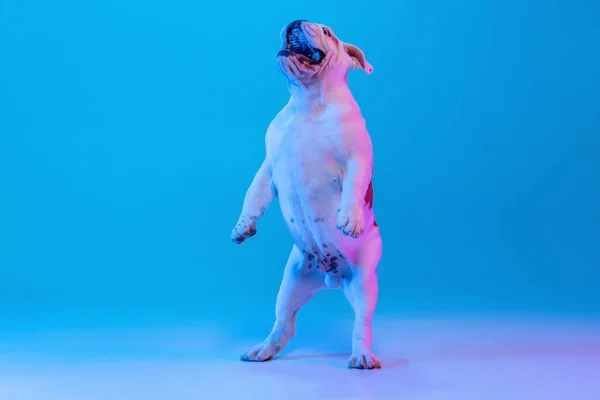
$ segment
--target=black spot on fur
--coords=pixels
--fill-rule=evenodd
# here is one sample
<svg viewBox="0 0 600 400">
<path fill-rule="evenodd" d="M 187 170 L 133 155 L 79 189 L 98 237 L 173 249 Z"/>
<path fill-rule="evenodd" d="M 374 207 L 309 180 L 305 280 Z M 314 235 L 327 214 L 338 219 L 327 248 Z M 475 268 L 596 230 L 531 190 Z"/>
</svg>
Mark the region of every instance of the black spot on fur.
<svg viewBox="0 0 600 400">
<path fill-rule="evenodd" d="M 334 256 L 333 258 L 332 256 L 330 260 L 333 262 L 335 262 L 337 259 L 338 258 Z"/>
<path fill-rule="evenodd" d="M 290 218 L 290 223 L 294 224 L 292 223 L 294 223 L 294 218 Z"/>
<path fill-rule="evenodd" d="M 323 222 L 324 220 L 323 218 L 317 217 L 315 219 L 314 217 L 314 222 L 319 223 L 319 222 Z"/>
<path fill-rule="evenodd" d="M 324 272 L 329 272 L 336 271 L 338 267 L 338 265 L 333 258 L 329 261 L 327 270 Z"/>
<path fill-rule="evenodd" d="M 308 254 L 308 260 L 312 261 L 315 257 L 313 254 Z"/>
<path fill-rule="evenodd" d="M 323 248 L 327 248 L 328 247 L 324 242 L 323 244 Z"/>
</svg>

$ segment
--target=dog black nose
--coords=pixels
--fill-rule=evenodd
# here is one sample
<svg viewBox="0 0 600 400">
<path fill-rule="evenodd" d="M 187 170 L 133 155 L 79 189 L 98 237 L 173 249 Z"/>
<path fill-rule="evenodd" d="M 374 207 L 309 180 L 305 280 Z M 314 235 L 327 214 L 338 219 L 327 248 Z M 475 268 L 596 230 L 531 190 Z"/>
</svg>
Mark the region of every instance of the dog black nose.
<svg viewBox="0 0 600 400">
<path fill-rule="evenodd" d="M 291 22 L 287 25 L 286 32 L 288 41 L 293 31 L 294 32 L 299 32 L 301 31 L 301 27 L 303 22 L 308 22 L 305 20 L 296 20 Z"/>
</svg>

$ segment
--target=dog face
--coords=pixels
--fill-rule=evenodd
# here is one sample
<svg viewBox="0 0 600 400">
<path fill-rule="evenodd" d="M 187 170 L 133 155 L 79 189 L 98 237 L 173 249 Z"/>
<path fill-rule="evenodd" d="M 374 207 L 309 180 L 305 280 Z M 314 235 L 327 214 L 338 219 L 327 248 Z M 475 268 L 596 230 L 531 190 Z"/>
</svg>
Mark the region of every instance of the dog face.
<svg viewBox="0 0 600 400">
<path fill-rule="evenodd" d="M 318 81 L 328 81 L 345 80 L 348 70 L 360 68 L 369 74 L 374 70 L 366 59 L 363 52 L 356 46 L 342 42 L 336 37 L 331 28 L 323 25 L 302 20 L 298 20 L 290 23 L 284 27 L 281 33 L 281 48 L 277 56 L 279 70 L 293 83 L 303 86 L 309 86 Z"/>
</svg>

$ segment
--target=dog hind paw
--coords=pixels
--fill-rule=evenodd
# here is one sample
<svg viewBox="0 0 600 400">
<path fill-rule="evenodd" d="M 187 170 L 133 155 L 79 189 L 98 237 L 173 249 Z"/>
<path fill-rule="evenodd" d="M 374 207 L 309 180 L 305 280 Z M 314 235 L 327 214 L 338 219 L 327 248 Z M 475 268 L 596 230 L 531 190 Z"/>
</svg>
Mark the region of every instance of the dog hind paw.
<svg viewBox="0 0 600 400">
<path fill-rule="evenodd" d="M 348 368 L 359 369 L 380 369 L 381 365 L 380 361 L 369 351 L 358 351 L 353 353 L 348 362 Z"/>
<path fill-rule="evenodd" d="M 269 361 L 281 350 L 281 346 L 274 343 L 262 342 L 262 343 L 255 345 L 240 356 L 240 361 L 251 362 L 262 362 Z"/>
</svg>

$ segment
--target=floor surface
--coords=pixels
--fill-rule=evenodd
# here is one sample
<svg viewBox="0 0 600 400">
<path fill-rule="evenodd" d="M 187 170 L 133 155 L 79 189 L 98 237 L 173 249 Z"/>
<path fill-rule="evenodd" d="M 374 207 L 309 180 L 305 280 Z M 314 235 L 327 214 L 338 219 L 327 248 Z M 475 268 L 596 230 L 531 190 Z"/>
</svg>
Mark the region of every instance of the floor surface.
<svg viewBox="0 0 600 400">
<path fill-rule="evenodd" d="M 347 322 L 316 328 L 300 324 L 298 334 L 279 358 L 267 363 L 242 363 L 238 359 L 240 353 L 263 337 L 255 334 L 243 336 L 207 326 L 129 329 L 39 331 L 26 334 L 0 334 L 0 400 L 62 400 L 81 399 L 126 400 L 249 399 L 349 399 L 429 399 L 452 400 L 535 399 L 600 400 L 600 324 L 569 320 L 457 318 L 397 319 L 386 318 L 375 321 L 376 352 L 385 367 L 377 372 L 346 369 L 351 324 Z"/>
</svg>

